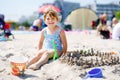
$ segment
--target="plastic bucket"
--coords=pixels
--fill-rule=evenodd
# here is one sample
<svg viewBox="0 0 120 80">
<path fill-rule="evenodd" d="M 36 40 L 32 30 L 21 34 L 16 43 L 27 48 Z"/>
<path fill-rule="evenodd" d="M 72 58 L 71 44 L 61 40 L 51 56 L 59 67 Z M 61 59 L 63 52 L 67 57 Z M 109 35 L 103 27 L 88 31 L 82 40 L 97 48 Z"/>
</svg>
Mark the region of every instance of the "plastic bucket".
<svg viewBox="0 0 120 80">
<path fill-rule="evenodd" d="M 18 76 L 23 75 L 26 68 L 26 62 L 29 60 L 25 57 L 21 56 L 14 56 L 10 58 L 10 63 L 11 73 L 14 75 Z"/>
<path fill-rule="evenodd" d="M 95 68 L 91 70 L 88 72 L 89 77 L 99 78 L 103 77 L 102 70 L 101 68 Z"/>
<path fill-rule="evenodd" d="M 90 69 L 92 70 L 88 71 L 87 75 L 82 79 L 85 80 L 88 78 L 102 78 L 103 77 L 102 70 L 101 68 L 93 68 L 95 69 Z"/>
</svg>

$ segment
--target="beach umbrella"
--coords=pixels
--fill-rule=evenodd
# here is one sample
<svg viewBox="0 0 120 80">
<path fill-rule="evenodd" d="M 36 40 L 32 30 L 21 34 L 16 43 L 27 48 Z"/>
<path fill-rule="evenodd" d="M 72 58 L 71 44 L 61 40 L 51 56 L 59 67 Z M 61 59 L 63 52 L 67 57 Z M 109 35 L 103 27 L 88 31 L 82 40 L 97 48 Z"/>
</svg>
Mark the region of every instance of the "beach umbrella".
<svg viewBox="0 0 120 80">
<path fill-rule="evenodd" d="M 45 12 L 49 9 L 52 9 L 56 11 L 57 12 L 61 12 L 61 11 L 57 6 L 50 4 L 46 4 L 48 5 L 44 5 L 39 8 L 38 9 L 39 14 L 40 13 L 44 13 Z"/>
</svg>

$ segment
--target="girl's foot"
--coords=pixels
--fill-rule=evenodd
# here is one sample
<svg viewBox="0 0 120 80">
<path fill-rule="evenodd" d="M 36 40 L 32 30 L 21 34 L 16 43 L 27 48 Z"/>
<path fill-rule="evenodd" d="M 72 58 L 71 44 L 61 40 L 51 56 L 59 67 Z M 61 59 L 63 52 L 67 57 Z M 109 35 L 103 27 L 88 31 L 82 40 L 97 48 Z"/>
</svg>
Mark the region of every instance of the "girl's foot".
<svg viewBox="0 0 120 80">
<path fill-rule="evenodd" d="M 39 66 L 35 64 L 31 65 L 27 68 L 34 70 L 38 70 L 39 68 Z"/>
<path fill-rule="evenodd" d="M 27 70 L 30 65 L 30 63 L 28 61 L 26 64 L 26 68 Z"/>
</svg>

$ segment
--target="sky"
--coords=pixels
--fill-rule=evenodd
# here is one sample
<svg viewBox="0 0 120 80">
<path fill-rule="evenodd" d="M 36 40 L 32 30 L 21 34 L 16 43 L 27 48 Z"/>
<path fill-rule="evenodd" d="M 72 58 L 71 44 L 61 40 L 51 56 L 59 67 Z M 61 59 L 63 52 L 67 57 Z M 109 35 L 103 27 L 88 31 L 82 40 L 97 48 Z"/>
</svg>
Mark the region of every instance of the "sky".
<svg viewBox="0 0 120 80">
<path fill-rule="evenodd" d="M 26 17 L 31 15 L 38 10 L 38 9 L 42 4 L 47 3 L 52 3 L 55 1 L 53 0 L 0 0 L 0 14 L 4 14 L 5 16 L 5 20 L 8 21 L 6 20 L 18 21 L 18 20 L 22 15 L 26 16 Z M 84 6 L 88 4 L 92 4 L 96 1 L 94 0 L 65 0 L 63 1 L 68 1 L 78 3 L 80 3 L 81 6 Z M 104 3 L 102 4 L 118 1 L 120 1 L 120 0 L 96 0 L 98 4 L 99 3 Z"/>
</svg>

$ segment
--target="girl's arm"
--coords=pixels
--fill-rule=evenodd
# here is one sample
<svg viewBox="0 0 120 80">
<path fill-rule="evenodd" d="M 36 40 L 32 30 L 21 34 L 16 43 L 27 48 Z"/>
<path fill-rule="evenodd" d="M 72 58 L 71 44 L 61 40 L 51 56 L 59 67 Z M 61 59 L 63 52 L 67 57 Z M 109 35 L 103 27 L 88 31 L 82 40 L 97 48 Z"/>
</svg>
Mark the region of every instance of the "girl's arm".
<svg viewBox="0 0 120 80">
<path fill-rule="evenodd" d="M 60 34 L 61 39 L 63 47 L 63 49 L 62 53 L 65 54 L 67 51 L 67 43 L 66 36 L 64 30 L 62 30 Z"/>
<path fill-rule="evenodd" d="M 96 32 L 97 32 L 97 36 L 100 36 L 100 32 L 101 28 L 102 25 L 100 23 L 97 27 Z"/>
<path fill-rule="evenodd" d="M 38 49 L 39 51 L 42 47 L 44 39 L 44 31 L 42 30 L 40 34 L 40 38 L 38 44 Z"/>
</svg>

